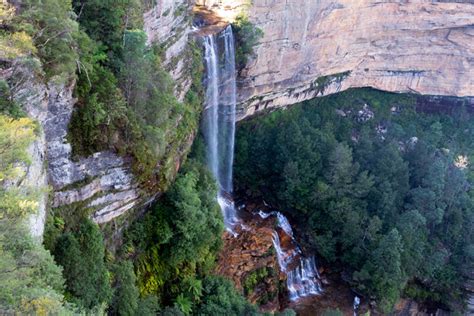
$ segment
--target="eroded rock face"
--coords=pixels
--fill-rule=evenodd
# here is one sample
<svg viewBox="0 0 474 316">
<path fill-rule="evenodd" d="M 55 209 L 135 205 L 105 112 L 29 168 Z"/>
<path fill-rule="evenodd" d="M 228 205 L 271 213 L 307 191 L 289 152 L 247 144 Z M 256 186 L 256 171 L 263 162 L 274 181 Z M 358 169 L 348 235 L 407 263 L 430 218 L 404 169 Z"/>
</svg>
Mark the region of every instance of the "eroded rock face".
<svg viewBox="0 0 474 316">
<path fill-rule="evenodd" d="M 242 73 L 239 99 L 241 103 L 240 114 L 241 119 L 263 109 L 282 107 L 318 96 L 324 95 L 355 87 L 371 87 L 392 92 L 410 92 L 433 95 L 474 96 L 474 4 L 470 1 L 419 1 L 331 0 L 254 0 L 248 12 L 251 20 L 264 31 L 264 37 L 255 49 L 256 56 Z M 226 0 L 209 2 L 209 7 L 217 11 L 234 10 L 232 6 L 226 6 Z M 234 5 L 245 0 L 233 1 Z"/>
<path fill-rule="evenodd" d="M 51 207 L 62 207 L 76 203 L 83 203 L 92 210 L 92 217 L 95 222 L 100 223 L 106 222 L 120 215 L 140 202 L 141 195 L 130 169 L 130 165 L 128 161 L 112 152 L 100 152 L 73 162 L 71 146 L 67 140 L 68 127 L 74 104 L 76 100 L 72 97 L 75 82 L 45 84 L 29 67 L 18 62 L 14 62 L 11 67 L 2 71 L 2 77 L 15 85 L 14 98 L 23 107 L 30 117 L 36 120 L 40 126 L 40 134 L 37 140 L 30 146 L 29 150 L 32 162 L 28 168 L 25 178 L 20 185 L 29 185 L 35 187 L 51 186 L 52 191 L 52 199 L 49 203 Z M 47 191 L 40 200 L 38 212 L 30 217 L 30 230 L 33 236 L 42 237 L 46 215 Z"/>
<path fill-rule="evenodd" d="M 175 93 L 178 99 L 182 101 L 192 82 L 189 75 L 190 63 L 190 59 L 188 54 L 190 33 L 192 32 L 190 20 L 192 15 L 191 13 L 193 1 L 183 0 L 158 0 L 152 9 L 144 14 L 144 28 L 147 35 L 149 44 L 160 44 L 164 49 L 164 59 L 163 63 L 165 67 L 170 73 L 176 84 L 176 89 Z"/>
<path fill-rule="evenodd" d="M 136 177 L 132 174 L 130 161 L 110 151 L 98 152 L 88 157 L 83 157 L 78 160 L 72 160 L 72 148 L 67 138 L 68 128 L 75 102 L 73 95 L 75 84 L 74 79 L 64 83 L 44 82 L 43 78 L 37 76 L 31 66 L 17 60 L 0 68 L 0 78 L 6 80 L 15 88 L 12 92 L 14 98 L 30 116 L 41 125 L 39 138 L 29 147 L 32 163 L 27 169 L 25 177 L 19 185 L 30 185 L 34 187 L 51 187 L 51 201 L 47 201 L 48 191 L 41 197 L 37 213 L 31 216 L 29 223 L 31 232 L 36 237 L 41 237 L 44 229 L 47 205 L 53 208 L 66 207 L 77 204 L 90 209 L 92 219 L 98 223 L 105 223 L 133 209 L 141 208 L 152 200 L 159 192 L 152 194 L 143 192 L 138 187 Z M 190 11 L 193 3 L 185 0 L 163 0 L 156 2 L 155 6 L 144 15 L 146 32 L 148 37 L 149 44 L 158 44 L 164 47 L 164 66 L 176 82 L 176 96 L 182 101 L 191 84 L 190 69 Z M 194 135 L 190 135 L 189 139 L 183 147 L 183 154 L 191 145 Z M 175 157 L 178 170 L 181 157 Z"/>
</svg>

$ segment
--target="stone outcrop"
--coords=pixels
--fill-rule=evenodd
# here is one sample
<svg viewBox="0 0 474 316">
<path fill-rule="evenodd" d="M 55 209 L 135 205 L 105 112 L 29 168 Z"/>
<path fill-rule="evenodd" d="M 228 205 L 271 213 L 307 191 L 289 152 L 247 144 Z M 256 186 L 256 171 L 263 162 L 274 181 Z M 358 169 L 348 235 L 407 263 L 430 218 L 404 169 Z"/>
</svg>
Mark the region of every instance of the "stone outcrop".
<svg viewBox="0 0 474 316">
<path fill-rule="evenodd" d="M 355 87 L 371 87 L 392 92 L 409 92 L 432 95 L 474 96 L 474 3 L 468 0 L 460 1 L 428 1 L 322 0 L 254 0 L 247 10 L 251 20 L 264 31 L 264 36 L 255 50 L 256 54 L 242 73 L 240 85 L 241 118 L 264 109 L 282 107 L 318 96 L 324 95 Z M 233 16 L 230 11 L 241 10 L 246 0 L 231 1 L 227 0 L 202 2 L 224 18 Z"/>
<path fill-rule="evenodd" d="M 191 17 L 192 3 L 187 0 L 158 0 L 152 9 L 148 11 L 144 14 L 144 28 L 147 35 L 149 44 L 158 44 L 164 48 L 164 56 L 163 65 L 170 73 L 176 84 L 176 89 L 175 93 L 178 99 L 182 101 L 192 82 L 189 73 L 191 65 L 189 56 L 190 42 L 189 38 L 192 32 L 191 23 Z"/>
<path fill-rule="evenodd" d="M 67 137 L 68 128 L 75 102 L 73 95 L 75 81 L 71 80 L 65 83 L 57 83 L 53 80 L 47 83 L 31 67 L 19 60 L 15 60 L 4 64 L 0 70 L 0 79 L 7 80 L 14 89 L 12 93 L 16 102 L 24 108 L 27 114 L 41 125 L 38 139 L 28 148 L 33 161 L 26 171 L 26 175 L 19 185 L 30 185 L 34 187 L 45 187 L 49 185 L 51 189 L 49 202 L 46 190 L 40 200 L 38 212 L 30 217 L 30 230 L 34 236 L 41 237 L 43 233 L 47 207 L 60 208 L 76 204 L 89 209 L 93 220 L 98 223 L 106 223 L 132 209 L 136 209 L 148 204 L 155 195 L 142 192 L 139 188 L 135 177 L 132 173 L 130 161 L 110 151 L 98 152 L 88 157 L 83 157 L 76 160 L 72 158 L 72 149 Z M 150 45 L 157 44 L 164 48 L 163 64 L 176 82 L 176 97 L 182 101 L 191 84 L 190 69 L 190 47 L 189 35 L 191 31 L 190 17 L 191 3 L 185 0 L 164 0 L 157 2 L 153 8 L 144 14 L 145 28 Z M 190 147 L 194 134 L 185 146 Z M 176 157 L 177 167 L 181 157 Z"/>
<path fill-rule="evenodd" d="M 286 276 L 280 270 L 277 257 L 274 249 L 272 236 L 276 222 L 274 217 L 263 219 L 256 214 L 251 213 L 256 210 L 256 204 L 249 203 L 245 208 L 246 213 L 244 226 L 236 226 L 236 236 L 226 232 L 223 236 L 224 245 L 223 249 L 219 254 L 218 263 L 216 269 L 216 273 L 224 276 L 232 280 L 238 290 L 244 294 L 251 303 L 258 304 L 263 311 L 276 311 L 283 307 L 286 303 L 286 292 L 281 293 L 280 283 L 285 284 Z M 266 269 L 266 276 L 262 279 L 257 279 L 250 292 L 245 290 L 245 283 L 249 284 L 248 279 L 256 276 L 262 269 Z"/>
<path fill-rule="evenodd" d="M 76 203 L 83 203 L 91 209 L 92 219 L 98 223 L 102 223 L 120 215 L 137 204 L 137 200 L 140 195 L 130 170 L 129 163 L 124 159 L 111 152 L 101 152 L 74 162 L 71 156 L 72 151 L 67 139 L 68 126 L 75 101 L 72 95 L 75 82 L 46 84 L 28 67 L 15 60 L 9 68 L 2 71 L 2 78 L 10 82 L 15 88 L 13 95 L 16 101 L 23 107 L 30 117 L 36 120 L 40 126 L 40 134 L 37 140 L 30 146 L 29 150 L 32 162 L 28 168 L 23 185 L 29 185 L 39 188 L 48 185 L 52 187 L 50 207 L 62 207 Z M 42 235 L 45 221 L 47 200 L 47 191 L 40 200 L 38 212 L 30 218 L 30 229 L 33 235 L 38 237 Z"/>
</svg>

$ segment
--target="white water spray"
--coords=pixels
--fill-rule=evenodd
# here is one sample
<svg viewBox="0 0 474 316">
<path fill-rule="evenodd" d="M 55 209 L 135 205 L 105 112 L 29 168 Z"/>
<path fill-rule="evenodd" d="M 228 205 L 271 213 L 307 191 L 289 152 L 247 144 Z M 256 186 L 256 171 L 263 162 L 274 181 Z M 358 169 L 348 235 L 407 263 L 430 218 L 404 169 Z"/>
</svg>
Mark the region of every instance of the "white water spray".
<svg viewBox="0 0 474 316">
<path fill-rule="evenodd" d="M 207 160 L 209 168 L 215 177 L 219 187 L 219 191 L 217 199 L 222 211 L 226 228 L 231 231 L 236 222 L 236 210 L 231 196 L 233 190 L 232 175 L 234 152 L 235 124 L 236 88 L 235 51 L 232 28 L 230 25 L 218 35 L 211 34 L 204 37 L 205 59 L 207 70 L 207 78 L 206 100 L 204 118 L 204 128 L 207 150 Z M 224 55 L 220 55 L 219 49 L 221 41 L 223 41 Z"/>
<path fill-rule="evenodd" d="M 308 257 L 304 257 L 301 250 L 295 240 L 291 225 L 286 217 L 281 213 L 276 211 L 268 213 L 259 210 L 259 214 L 264 220 L 270 216 L 276 216 L 278 228 L 282 230 L 291 240 L 292 246 L 283 248 L 278 231 L 273 231 L 273 242 L 277 255 L 279 265 L 282 272 L 286 273 L 287 277 L 287 288 L 289 292 L 289 297 L 291 301 L 295 301 L 303 297 L 320 294 L 322 291 L 319 274 L 314 256 Z"/>
</svg>

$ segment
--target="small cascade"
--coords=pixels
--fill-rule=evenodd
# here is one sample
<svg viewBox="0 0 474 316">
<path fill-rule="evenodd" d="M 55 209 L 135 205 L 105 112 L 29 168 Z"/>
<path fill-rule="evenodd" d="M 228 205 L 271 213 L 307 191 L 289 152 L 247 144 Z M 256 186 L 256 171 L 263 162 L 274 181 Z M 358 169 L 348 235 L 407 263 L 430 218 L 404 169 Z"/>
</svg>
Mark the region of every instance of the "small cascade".
<svg viewBox="0 0 474 316">
<path fill-rule="evenodd" d="M 353 315 L 356 316 L 358 315 L 359 305 L 360 307 L 360 299 L 357 295 L 356 297 L 355 295 L 353 305 L 353 311 L 354 309 Z"/>
<path fill-rule="evenodd" d="M 276 211 L 269 213 L 259 211 L 259 215 L 264 219 L 274 215 L 277 219 L 277 228 L 273 233 L 273 242 L 277 255 L 278 262 L 281 270 L 287 275 L 287 288 L 289 292 L 289 297 L 291 301 L 295 301 L 303 297 L 320 294 L 322 291 L 319 273 L 317 269 L 315 256 L 306 257 L 304 256 L 295 239 L 293 233 L 292 228 L 287 218 L 281 213 Z M 283 237 L 290 240 L 284 241 L 282 239 Z"/>
<path fill-rule="evenodd" d="M 294 301 L 300 299 L 298 298 L 305 297 L 311 295 L 317 295 L 321 293 L 321 285 L 319 280 L 320 278 L 316 265 L 314 256 L 306 258 L 302 257 L 299 260 L 299 265 L 295 268 L 287 273 L 287 285 L 290 296 L 290 300 Z"/>
<path fill-rule="evenodd" d="M 208 166 L 217 181 L 219 189 L 217 199 L 222 211 L 226 228 L 231 231 L 237 220 L 235 205 L 231 195 L 233 190 L 232 175 L 234 152 L 236 95 L 236 80 L 234 39 L 232 28 L 229 24 L 219 35 L 212 34 L 206 35 L 204 39 L 205 61 L 207 70 L 206 83 L 206 95 L 204 116 L 203 121 L 206 144 Z M 222 47 L 223 51 L 218 50 Z"/>
</svg>

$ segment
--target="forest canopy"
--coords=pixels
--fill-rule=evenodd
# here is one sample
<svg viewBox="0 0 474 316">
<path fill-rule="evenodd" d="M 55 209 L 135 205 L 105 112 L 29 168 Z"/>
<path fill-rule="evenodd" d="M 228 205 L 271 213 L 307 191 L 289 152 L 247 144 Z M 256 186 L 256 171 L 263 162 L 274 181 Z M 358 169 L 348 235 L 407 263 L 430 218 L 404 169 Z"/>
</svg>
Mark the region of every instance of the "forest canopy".
<svg viewBox="0 0 474 316">
<path fill-rule="evenodd" d="M 474 194 L 472 189 L 474 152 L 474 118 L 460 105 L 452 115 L 443 112 L 427 114 L 416 110 L 417 98 L 413 96 L 391 94 L 373 90 L 364 89 L 344 92 L 339 94 L 305 102 L 288 110 L 275 112 L 243 122 L 238 129 L 235 170 L 239 187 L 269 199 L 295 221 L 304 233 L 307 244 L 314 249 L 327 264 L 340 266 L 350 277 L 350 283 L 359 291 L 368 297 L 376 299 L 381 310 L 388 313 L 401 295 L 427 302 L 436 302 L 454 310 L 462 310 L 463 300 L 462 286 L 467 272 L 471 269 L 474 256 L 473 248 Z"/>
</svg>

